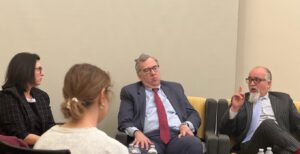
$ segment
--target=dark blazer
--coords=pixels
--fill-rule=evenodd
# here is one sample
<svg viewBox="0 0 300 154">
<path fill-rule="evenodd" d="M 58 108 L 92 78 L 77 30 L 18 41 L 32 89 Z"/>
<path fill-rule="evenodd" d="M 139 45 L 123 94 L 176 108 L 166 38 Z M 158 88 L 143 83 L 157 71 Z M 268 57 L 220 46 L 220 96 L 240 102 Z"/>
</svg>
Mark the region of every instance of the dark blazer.
<svg viewBox="0 0 300 154">
<path fill-rule="evenodd" d="M 129 127 L 135 127 L 142 131 L 143 131 L 145 117 L 146 103 L 146 99 L 145 88 L 142 82 L 136 82 L 138 83 L 131 84 L 126 86 L 121 89 L 121 102 L 118 117 L 118 130 L 123 131 Z M 199 128 L 201 121 L 197 111 L 193 109 L 184 93 L 183 87 L 179 83 L 165 81 L 161 81 L 161 88 L 166 95 L 172 105 L 178 116 L 181 121 L 182 122 L 186 121 L 190 121 L 193 125 L 195 129 Z"/>
<path fill-rule="evenodd" d="M 300 116 L 290 96 L 287 94 L 279 92 L 269 92 L 269 97 L 274 114 L 280 128 L 285 131 L 290 132 L 288 133 L 299 131 L 300 129 Z M 236 140 L 239 145 L 244 138 L 245 138 L 249 128 L 250 128 L 250 125 L 252 117 L 253 104 L 248 101 L 245 101 L 243 105 L 240 109 L 237 115 L 234 119 L 229 119 L 229 108 L 226 112 L 223 117 L 221 121 L 220 130 L 221 133 L 223 133 L 236 137 Z M 249 94 L 250 93 L 246 93 L 246 97 L 245 100 L 248 100 Z"/>
<path fill-rule="evenodd" d="M 50 107 L 49 102 L 50 104 L 49 96 L 45 92 L 41 90 L 36 88 L 32 88 L 31 93 L 36 100 L 37 115 L 35 114 L 29 103 L 26 100 L 23 94 L 19 92 L 15 87 L 7 88 L 0 92 L 1 97 L 0 100 L 0 129 L 5 135 L 16 136 L 19 138 L 23 139 L 30 133 L 37 134 L 35 135 L 40 135 L 46 131 L 55 124 Z M 32 132 L 38 128 L 38 132 Z M 38 118 L 38 122 L 33 120 Z"/>
</svg>

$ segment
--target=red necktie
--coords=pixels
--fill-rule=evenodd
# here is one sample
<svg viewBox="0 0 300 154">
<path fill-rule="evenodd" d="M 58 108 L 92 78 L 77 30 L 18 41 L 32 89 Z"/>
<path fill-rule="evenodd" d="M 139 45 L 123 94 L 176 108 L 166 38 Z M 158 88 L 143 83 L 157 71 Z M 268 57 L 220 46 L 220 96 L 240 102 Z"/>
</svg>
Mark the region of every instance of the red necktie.
<svg viewBox="0 0 300 154">
<path fill-rule="evenodd" d="M 170 138 L 170 132 L 168 123 L 167 116 L 165 109 L 161 100 L 157 92 L 158 90 L 158 88 L 154 88 L 156 89 L 153 89 L 154 93 L 154 97 L 157 109 L 158 117 L 159 121 L 160 137 L 163 142 L 163 143 L 167 144 L 169 142 Z"/>
</svg>

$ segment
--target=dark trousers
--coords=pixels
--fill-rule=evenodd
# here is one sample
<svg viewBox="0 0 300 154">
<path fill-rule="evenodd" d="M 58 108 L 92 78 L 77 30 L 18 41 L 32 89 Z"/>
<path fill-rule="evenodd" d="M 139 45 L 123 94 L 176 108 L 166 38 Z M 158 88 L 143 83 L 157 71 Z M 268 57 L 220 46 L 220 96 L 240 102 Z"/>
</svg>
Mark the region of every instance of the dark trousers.
<svg viewBox="0 0 300 154">
<path fill-rule="evenodd" d="M 265 120 L 264 120 L 256 130 L 251 139 L 247 142 L 241 144 L 241 150 L 237 153 L 242 154 L 255 154 L 257 153 L 259 148 L 262 148 L 266 150 L 266 147 L 272 147 L 273 151 L 274 154 L 282 154 L 295 153 L 296 150 L 300 148 L 300 143 L 289 133 L 283 130 L 276 124 L 274 120 L 269 119 Z"/>
<path fill-rule="evenodd" d="M 156 148 L 158 152 L 158 154 L 201 154 L 203 153 L 203 149 L 201 141 L 197 136 L 186 136 L 179 138 L 178 137 L 178 131 L 171 131 L 171 139 L 168 144 L 164 144 L 161 140 L 159 134 L 159 130 L 149 133 L 145 134 L 152 142 L 154 142 Z M 142 154 L 147 154 L 147 151 L 144 149 L 142 149 Z"/>
</svg>

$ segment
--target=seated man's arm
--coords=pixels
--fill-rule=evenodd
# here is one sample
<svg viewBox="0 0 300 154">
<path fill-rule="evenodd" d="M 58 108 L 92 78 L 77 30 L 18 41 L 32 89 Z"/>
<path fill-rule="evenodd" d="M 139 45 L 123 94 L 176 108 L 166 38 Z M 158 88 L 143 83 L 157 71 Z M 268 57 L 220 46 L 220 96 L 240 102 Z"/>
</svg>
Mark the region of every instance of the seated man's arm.
<svg viewBox="0 0 300 154">
<path fill-rule="evenodd" d="M 187 121 L 183 123 L 179 126 L 179 130 L 180 132 L 178 136 L 179 138 L 183 136 L 194 136 L 194 133 L 193 132 L 195 131 L 193 127 L 193 129 L 189 128 L 194 126 L 190 125 L 192 123 L 188 121 Z"/>
<path fill-rule="evenodd" d="M 183 110 L 181 111 L 183 116 L 183 120 L 184 120 L 179 127 L 180 134 L 179 132 L 179 137 L 189 135 L 194 135 L 194 134 L 199 127 L 200 127 L 201 121 L 200 117 L 198 113 L 189 102 L 186 96 L 185 96 L 183 87 L 179 84 L 178 83 L 179 87 L 175 88 L 180 92 L 178 94 L 179 102 L 182 107 Z"/>
<path fill-rule="evenodd" d="M 220 126 L 219 125 L 219 130 L 221 133 L 229 135 L 234 133 L 236 129 L 235 123 L 236 125 L 236 119 L 237 113 L 233 111 L 230 110 L 230 107 L 224 114 L 221 119 Z"/>
<path fill-rule="evenodd" d="M 123 88 L 122 87 L 120 99 L 121 97 L 121 102 L 118 117 L 118 128 L 120 131 L 124 131 L 127 135 L 134 137 L 133 145 L 134 144 L 139 144 L 141 148 L 145 148 L 147 149 L 149 148 L 149 144 L 153 144 L 149 139 L 149 138 L 145 136 L 143 132 L 139 130 L 134 121 L 136 121 L 135 116 L 135 112 L 141 112 L 136 110 L 138 110 L 138 104 L 135 104 L 136 101 L 133 99 L 135 99 L 126 88 Z M 141 117 L 139 118 L 143 118 L 145 117 Z"/>
<path fill-rule="evenodd" d="M 118 127 L 119 131 L 120 131 L 124 132 L 126 128 L 135 127 L 136 127 L 133 121 L 134 119 L 134 101 L 132 97 L 126 89 L 127 88 L 122 88 L 120 96 L 121 100 L 118 116 Z M 133 132 L 131 132 L 131 135 L 129 133 L 128 135 L 133 136 Z"/>
<path fill-rule="evenodd" d="M 135 127 L 129 127 L 125 129 L 125 133 L 128 135 L 132 137 L 134 137 L 134 141 L 132 142 L 134 145 L 137 144 L 141 146 L 141 148 L 146 148 L 148 151 L 149 147 L 149 144 L 153 144 L 148 137 L 145 136 L 143 132 L 142 132 L 138 129 Z"/>
<path fill-rule="evenodd" d="M 241 128 L 245 127 L 247 119 L 247 112 L 245 106 L 241 106 L 238 111 L 232 109 L 232 105 L 230 105 L 226 112 L 223 115 L 221 119 L 219 130 L 221 133 L 229 135 L 238 134 L 240 134 L 241 133 Z M 238 129 L 239 127 L 240 129 Z M 241 120 L 242 119 L 244 120 Z"/>
<path fill-rule="evenodd" d="M 244 104 L 245 102 L 245 95 L 243 92 L 242 87 L 240 87 L 238 91 L 233 95 L 231 99 L 231 103 L 228 110 L 225 112 L 221 120 L 220 127 L 220 132 L 226 134 L 230 135 L 236 132 L 237 130 L 237 115 L 238 117 L 239 113 L 243 113 L 244 114 L 240 114 L 240 119 L 243 119 L 244 123 L 243 124 L 239 124 L 239 127 L 242 127 L 246 125 L 247 116 Z M 240 133 L 239 131 L 238 135 Z"/>
<path fill-rule="evenodd" d="M 133 137 L 134 137 L 134 132 L 138 130 L 140 130 L 135 127 L 129 127 L 125 129 L 125 133 L 130 136 Z"/>
<path fill-rule="evenodd" d="M 144 148 L 148 150 L 149 149 L 149 145 L 153 144 L 147 136 L 145 136 L 145 134 L 139 130 L 136 130 L 134 133 L 134 139 L 133 143 L 134 145 L 136 144 L 140 145 L 140 146 L 143 150 Z"/>
<path fill-rule="evenodd" d="M 180 84 L 180 88 L 177 89 L 181 89 L 180 92 L 181 102 L 183 106 L 184 104 L 184 107 L 186 115 L 186 120 L 182 122 L 185 124 L 193 131 L 191 132 L 194 132 L 199 128 L 201 124 L 201 120 L 199 115 L 198 113 L 189 102 L 186 96 L 185 96 L 183 87 Z"/>
<path fill-rule="evenodd" d="M 201 123 L 201 120 L 197 111 L 193 109 L 193 108 L 188 102 L 187 97 L 186 99 L 187 103 L 186 104 L 186 108 L 185 108 L 187 111 L 187 117 L 186 121 L 183 122 L 179 127 L 180 132 L 178 137 L 189 135 L 189 136 L 193 136 L 196 131 L 195 127 L 196 128 L 199 128 Z"/>
</svg>

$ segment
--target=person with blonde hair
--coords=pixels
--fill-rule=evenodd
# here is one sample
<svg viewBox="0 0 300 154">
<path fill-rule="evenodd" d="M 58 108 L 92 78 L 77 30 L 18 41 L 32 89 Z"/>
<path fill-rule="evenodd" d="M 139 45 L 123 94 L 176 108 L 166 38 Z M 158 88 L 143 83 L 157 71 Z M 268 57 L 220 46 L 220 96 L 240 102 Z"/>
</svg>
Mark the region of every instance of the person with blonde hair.
<svg viewBox="0 0 300 154">
<path fill-rule="evenodd" d="M 98 154 L 102 153 L 113 154 L 120 154 L 129 153 L 126 147 L 117 141 L 110 137 L 104 132 L 96 128 L 97 124 L 100 123 L 107 114 L 109 106 L 109 99 L 111 80 L 107 73 L 96 66 L 84 63 L 85 64 L 76 64 L 70 68 L 65 77 L 63 89 L 63 94 L 65 101 L 61 104 L 61 109 L 65 117 L 69 119 L 69 121 L 62 125 L 58 125 L 54 126 L 41 136 L 33 148 L 38 149 L 69 149 L 72 154 Z"/>
</svg>

